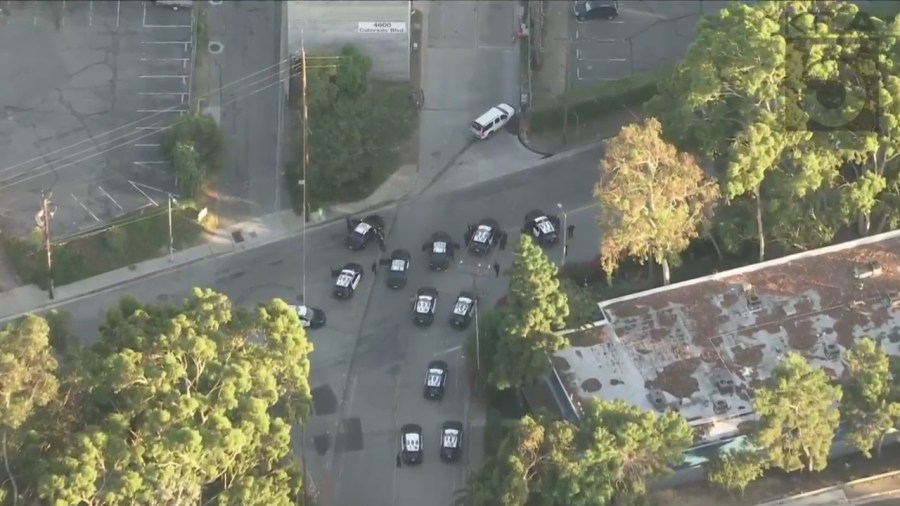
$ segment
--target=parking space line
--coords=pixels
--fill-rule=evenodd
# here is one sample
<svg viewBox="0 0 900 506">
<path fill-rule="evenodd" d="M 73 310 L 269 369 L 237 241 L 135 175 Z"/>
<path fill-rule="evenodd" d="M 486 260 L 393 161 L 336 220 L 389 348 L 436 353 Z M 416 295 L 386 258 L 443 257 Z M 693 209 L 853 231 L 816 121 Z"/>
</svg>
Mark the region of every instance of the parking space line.
<svg viewBox="0 0 900 506">
<path fill-rule="evenodd" d="M 166 129 L 169 127 L 164 127 L 152 126 L 150 127 L 135 127 L 137 131 L 138 130 L 148 130 L 161 131 Z"/>
<path fill-rule="evenodd" d="M 186 95 L 188 92 L 139 92 L 139 95 L 146 96 L 167 96 L 182 95 Z"/>
<path fill-rule="evenodd" d="M 140 143 L 138 144 L 134 144 L 135 147 L 158 147 L 161 145 L 157 143 Z"/>
<path fill-rule="evenodd" d="M 185 50 L 187 51 L 192 41 L 188 40 L 189 41 L 141 41 L 141 44 L 150 45 L 181 45 L 185 46 Z"/>
<path fill-rule="evenodd" d="M 122 206 L 104 189 L 100 186 L 98 184 L 98 189 L 111 201 L 112 201 L 115 206 L 119 208 L 119 210 L 124 212 L 124 210 Z"/>
<path fill-rule="evenodd" d="M 61 6 L 62 11 L 60 17 L 60 26 L 65 26 L 65 22 L 66 4 L 66 0 L 62 0 L 62 8 Z"/>
<path fill-rule="evenodd" d="M 182 68 L 187 68 L 188 63 L 190 60 L 190 58 L 140 58 L 140 61 L 145 62 L 157 61 L 158 62 L 181 62 Z"/>
<path fill-rule="evenodd" d="M 182 115 L 188 111 L 180 109 L 164 109 L 160 110 L 156 109 L 140 109 L 136 112 L 143 113 L 179 113 L 177 114 Z"/>
<path fill-rule="evenodd" d="M 103 222 L 89 209 L 72 193 L 70 193 L 70 195 L 74 201 L 92 217 L 97 223 Z"/>
<path fill-rule="evenodd" d="M 117 0 L 116 22 L 116 27 L 119 27 L 120 19 L 120 14 L 121 0 Z"/>
<path fill-rule="evenodd" d="M 92 26 L 93 14 L 93 0 L 89 0 L 89 26 Z"/>
<path fill-rule="evenodd" d="M 158 203 L 148 195 L 140 188 L 138 184 L 133 181 L 129 180 L 129 184 L 136 190 L 140 193 L 154 206 L 158 207 Z M 139 164 L 141 162 L 135 162 L 135 164 Z M 143 206 L 141 209 L 147 206 Z"/>
</svg>

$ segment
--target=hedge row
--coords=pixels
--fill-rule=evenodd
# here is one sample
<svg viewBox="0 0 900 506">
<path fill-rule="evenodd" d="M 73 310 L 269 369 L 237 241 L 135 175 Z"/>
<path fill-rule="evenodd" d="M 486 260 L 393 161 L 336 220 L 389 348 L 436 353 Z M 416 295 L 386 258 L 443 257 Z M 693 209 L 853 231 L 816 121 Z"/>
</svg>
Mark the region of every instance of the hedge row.
<svg viewBox="0 0 900 506">
<path fill-rule="evenodd" d="M 568 120 L 570 125 L 599 117 L 620 108 L 641 106 L 657 93 L 658 83 L 669 75 L 670 69 L 667 69 L 635 75 L 615 81 L 602 83 L 596 86 L 573 90 L 567 94 L 542 103 L 536 103 L 527 116 L 529 131 L 536 133 L 562 127 L 565 105 L 568 101 L 569 116 Z"/>
</svg>

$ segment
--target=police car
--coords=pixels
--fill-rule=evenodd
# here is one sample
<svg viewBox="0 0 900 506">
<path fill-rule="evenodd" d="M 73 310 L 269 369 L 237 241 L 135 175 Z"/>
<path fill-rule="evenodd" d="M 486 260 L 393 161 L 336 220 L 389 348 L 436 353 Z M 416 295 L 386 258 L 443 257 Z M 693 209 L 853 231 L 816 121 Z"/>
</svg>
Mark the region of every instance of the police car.
<svg viewBox="0 0 900 506">
<path fill-rule="evenodd" d="M 428 252 L 429 268 L 433 270 L 443 271 L 449 267 L 451 261 L 454 257 L 455 248 L 458 248 L 458 244 L 454 243 L 448 233 L 442 231 L 438 231 L 433 234 L 427 243 L 422 246 L 422 252 Z"/>
<path fill-rule="evenodd" d="M 450 324 L 454 327 L 460 329 L 464 329 L 468 327 L 473 316 L 476 310 L 477 300 L 477 296 L 469 292 L 461 291 L 459 294 L 453 307 L 450 319 Z"/>
<path fill-rule="evenodd" d="M 474 254 L 481 256 L 487 254 L 496 243 L 502 239 L 503 233 L 500 229 L 498 223 L 494 220 L 490 218 L 484 218 L 476 225 L 468 225 L 467 231 L 465 235 L 466 245 Z"/>
<path fill-rule="evenodd" d="M 458 421 L 445 421 L 442 426 L 440 446 L 440 457 L 443 462 L 454 462 L 459 460 L 462 451 L 463 435 L 463 424 Z"/>
<path fill-rule="evenodd" d="M 383 237 L 384 229 L 384 220 L 380 215 L 372 214 L 361 219 L 353 218 L 347 218 L 346 222 L 348 234 L 346 241 L 348 249 L 353 250 L 359 250 L 364 249 L 371 240 L 376 238 Z"/>
<path fill-rule="evenodd" d="M 360 282 L 363 276 L 363 269 L 361 265 L 352 262 L 344 265 L 342 269 L 332 271 L 332 275 L 336 278 L 333 293 L 335 297 L 342 299 L 348 299 L 352 297 Z"/>
<path fill-rule="evenodd" d="M 423 459 L 422 434 L 422 428 L 417 424 L 409 424 L 402 425 L 400 432 L 401 452 L 402 461 L 406 464 L 420 464 Z"/>
<path fill-rule="evenodd" d="M 325 325 L 326 321 L 326 315 L 323 310 L 302 305 L 296 305 L 294 308 L 300 320 L 302 326 L 306 328 L 316 329 Z"/>
<path fill-rule="evenodd" d="M 402 249 L 398 249 L 393 251 L 390 257 L 387 261 L 388 269 L 387 280 L 386 282 L 388 287 L 394 289 L 400 289 L 405 287 L 407 283 L 407 277 L 409 269 L 411 256 L 407 250 Z"/>
<path fill-rule="evenodd" d="M 427 326 L 433 323 L 437 303 L 438 293 L 436 289 L 429 287 L 424 287 L 419 289 L 414 297 L 413 301 L 414 323 L 424 326 Z"/>
<path fill-rule="evenodd" d="M 443 361 L 437 360 L 429 363 L 426 372 L 423 396 L 427 399 L 439 400 L 443 398 L 449 369 L 447 363 Z"/>
<path fill-rule="evenodd" d="M 544 246 L 556 244 L 559 240 L 560 229 L 559 227 L 560 221 L 558 217 L 545 213 L 540 210 L 533 210 L 525 215 L 525 224 L 522 232 L 528 234 L 533 238 L 537 244 Z"/>
</svg>

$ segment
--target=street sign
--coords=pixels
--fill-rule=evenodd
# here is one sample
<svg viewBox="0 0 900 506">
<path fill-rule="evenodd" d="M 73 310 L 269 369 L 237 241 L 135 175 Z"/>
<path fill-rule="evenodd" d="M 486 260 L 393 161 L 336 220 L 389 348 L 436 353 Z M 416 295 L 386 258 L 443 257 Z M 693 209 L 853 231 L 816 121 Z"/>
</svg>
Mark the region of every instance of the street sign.
<svg viewBox="0 0 900 506">
<path fill-rule="evenodd" d="M 380 21 L 378 22 L 358 22 L 358 33 L 369 34 L 405 34 L 407 31 L 407 27 L 405 22 L 394 22 Z"/>
</svg>

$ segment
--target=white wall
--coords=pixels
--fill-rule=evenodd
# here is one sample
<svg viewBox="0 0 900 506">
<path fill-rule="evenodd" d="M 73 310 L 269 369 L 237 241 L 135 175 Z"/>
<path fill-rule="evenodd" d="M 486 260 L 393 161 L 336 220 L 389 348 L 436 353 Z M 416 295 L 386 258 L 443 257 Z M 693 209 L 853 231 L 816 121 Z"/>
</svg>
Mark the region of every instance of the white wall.
<svg viewBox="0 0 900 506">
<path fill-rule="evenodd" d="M 306 52 L 339 51 L 345 44 L 354 44 L 373 59 L 372 77 L 396 81 L 409 81 L 409 27 L 410 2 L 406 0 L 382 0 L 360 1 L 328 0 L 292 0 L 287 3 L 288 44 L 292 53 L 299 51 L 301 43 L 301 29 Z M 359 22 L 389 22 L 405 24 L 405 31 L 401 33 L 359 33 Z"/>
</svg>

